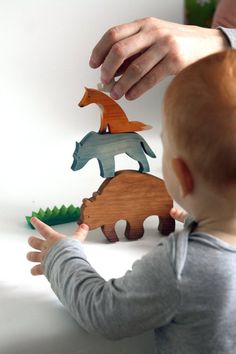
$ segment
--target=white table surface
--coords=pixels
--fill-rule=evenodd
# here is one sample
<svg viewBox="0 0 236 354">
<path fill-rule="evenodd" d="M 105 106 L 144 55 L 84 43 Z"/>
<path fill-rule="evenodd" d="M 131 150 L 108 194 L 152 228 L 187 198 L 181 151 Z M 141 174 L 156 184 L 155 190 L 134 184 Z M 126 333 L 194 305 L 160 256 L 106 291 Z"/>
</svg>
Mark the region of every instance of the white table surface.
<svg viewBox="0 0 236 354">
<path fill-rule="evenodd" d="M 104 353 L 121 354 L 139 354 L 143 353 L 152 354 L 154 344 L 152 331 L 139 336 L 114 342 L 88 334 L 82 329 L 77 324 L 66 311 L 52 291 L 49 284 L 44 276 L 34 277 L 30 275 L 31 264 L 25 259 L 25 255 L 29 250 L 27 243 L 28 236 L 33 233 L 24 222 L 23 208 L 17 210 L 11 210 L 11 215 L 4 213 L 5 227 L 1 228 L 0 241 L 0 267 L 1 271 L 0 292 L 0 354 L 65 354 L 73 354 L 77 353 L 84 354 Z M 145 221 L 146 233 L 142 239 L 131 242 L 126 240 L 122 235 L 124 228 L 124 222 L 119 222 L 117 226 L 120 241 L 114 244 L 108 243 L 102 234 L 100 230 L 91 231 L 84 245 L 89 261 L 105 279 L 121 276 L 129 269 L 134 261 L 150 250 L 160 237 L 156 234 L 157 217 L 151 217 Z M 66 234 L 71 234 L 75 225 L 71 223 L 55 227 Z"/>
</svg>

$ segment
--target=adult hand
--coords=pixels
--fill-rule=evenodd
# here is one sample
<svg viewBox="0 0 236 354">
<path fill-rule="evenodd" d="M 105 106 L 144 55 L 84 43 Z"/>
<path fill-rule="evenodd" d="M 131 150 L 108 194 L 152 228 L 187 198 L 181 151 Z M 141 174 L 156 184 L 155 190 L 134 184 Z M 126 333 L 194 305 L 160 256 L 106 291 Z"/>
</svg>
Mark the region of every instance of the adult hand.
<svg viewBox="0 0 236 354">
<path fill-rule="evenodd" d="M 103 84 L 109 84 L 114 77 L 118 75 L 121 76 L 114 85 L 111 91 L 111 98 L 118 99 L 124 95 L 129 100 L 136 99 L 153 86 L 169 75 L 175 75 L 188 65 L 201 58 L 210 54 L 226 49 L 229 45 L 227 40 L 220 30 L 216 29 L 208 29 L 195 26 L 184 25 L 165 21 L 150 17 L 111 28 L 105 33 L 93 50 L 90 60 L 90 66 L 97 69 L 101 64 L 101 80 Z"/>
<path fill-rule="evenodd" d="M 27 253 L 27 259 L 32 262 L 37 263 L 31 270 L 32 275 L 43 275 L 43 269 L 42 264 L 45 257 L 49 250 L 60 240 L 67 238 L 67 236 L 61 234 L 35 217 L 31 218 L 31 222 L 35 228 L 43 238 L 43 239 L 33 236 L 31 236 L 28 240 L 29 245 L 37 251 Z M 78 240 L 82 242 L 84 241 L 88 233 L 89 227 L 85 224 L 80 224 L 77 228 L 72 238 Z"/>
<path fill-rule="evenodd" d="M 213 27 L 221 26 L 229 28 L 236 28 L 236 4 L 235 0 L 221 0 L 218 5 L 216 11 L 214 15 L 212 26 Z"/>
</svg>

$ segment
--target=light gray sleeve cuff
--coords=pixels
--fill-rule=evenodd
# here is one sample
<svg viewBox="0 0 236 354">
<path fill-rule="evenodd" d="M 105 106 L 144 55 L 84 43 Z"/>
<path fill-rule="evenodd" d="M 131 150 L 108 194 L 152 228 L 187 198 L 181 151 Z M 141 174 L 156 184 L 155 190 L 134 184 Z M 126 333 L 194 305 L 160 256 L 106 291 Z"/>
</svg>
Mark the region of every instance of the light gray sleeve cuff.
<svg viewBox="0 0 236 354">
<path fill-rule="evenodd" d="M 232 48 L 236 49 L 236 29 L 223 27 L 221 26 L 219 26 L 218 29 L 220 29 L 224 34 L 227 38 Z"/>
</svg>

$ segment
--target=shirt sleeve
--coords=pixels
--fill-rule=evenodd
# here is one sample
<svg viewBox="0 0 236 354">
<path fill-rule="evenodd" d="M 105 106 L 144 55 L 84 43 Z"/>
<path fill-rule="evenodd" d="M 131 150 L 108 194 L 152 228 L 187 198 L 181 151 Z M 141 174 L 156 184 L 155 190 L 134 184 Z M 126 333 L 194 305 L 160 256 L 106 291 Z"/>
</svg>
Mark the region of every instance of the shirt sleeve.
<svg viewBox="0 0 236 354">
<path fill-rule="evenodd" d="M 147 330 L 157 328 L 165 325 L 173 319 L 179 305 L 179 294 L 176 276 L 169 253 L 169 246 L 167 241 L 160 242 L 154 249 L 140 260 L 134 263 L 131 271 L 127 272 L 123 277 L 106 281 L 94 270 L 88 262 L 79 241 L 73 240 L 60 240 L 48 253 L 44 261 L 44 272 L 53 290 L 62 303 L 81 326 L 89 332 L 100 334 L 111 339 L 118 339 L 138 334 Z"/>
<path fill-rule="evenodd" d="M 222 26 L 218 27 L 224 34 L 227 38 L 232 48 L 236 49 L 236 29 L 232 28 L 220 27 Z"/>
</svg>

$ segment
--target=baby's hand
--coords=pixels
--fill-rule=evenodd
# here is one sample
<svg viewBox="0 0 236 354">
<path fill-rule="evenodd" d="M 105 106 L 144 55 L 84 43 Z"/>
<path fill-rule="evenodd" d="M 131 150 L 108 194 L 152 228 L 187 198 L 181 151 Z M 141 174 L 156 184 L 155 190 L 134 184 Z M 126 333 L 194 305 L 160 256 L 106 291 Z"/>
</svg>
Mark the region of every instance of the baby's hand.
<svg viewBox="0 0 236 354">
<path fill-rule="evenodd" d="M 187 215 L 187 212 L 186 211 L 174 208 L 173 207 L 170 211 L 170 214 L 172 218 L 183 223 L 184 223 L 185 219 Z"/>
<path fill-rule="evenodd" d="M 35 217 L 31 218 L 31 222 L 35 228 L 40 234 L 44 239 L 39 238 L 32 235 L 28 240 L 29 245 L 37 251 L 27 253 L 27 259 L 32 262 L 38 263 L 31 270 L 32 275 L 43 275 L 42 263 L 47 253 L 55 243 L 63 239 L 67 238 L 65 235 L 61 234 Z M 84 241 L 88 233 L 89 227 L 85 224 L 81 224 L 76 230 L 72 238 L 78 240 L 82 242 Z"/>
</svg>

